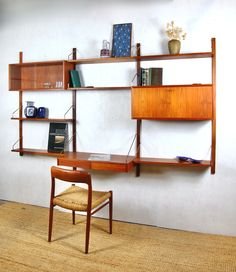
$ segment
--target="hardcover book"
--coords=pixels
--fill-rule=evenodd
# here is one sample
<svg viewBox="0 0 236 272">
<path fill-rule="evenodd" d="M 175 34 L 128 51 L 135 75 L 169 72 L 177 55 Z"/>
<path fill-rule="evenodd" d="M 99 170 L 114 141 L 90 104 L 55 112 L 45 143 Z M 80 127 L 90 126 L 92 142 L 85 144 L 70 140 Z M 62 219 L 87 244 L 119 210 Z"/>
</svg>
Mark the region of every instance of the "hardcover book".
<svg viewBox="0 0 236 272">
<path fill-rule="evenodd" d="M 75 87 L 77 88 L 81 87 L 81 83 L 79 73 L 77 70 L 70 70 L 70 85 L 71 87 Z"/>
<path fill-rule="evenodd" d="M 163 68 L 149 68 L 149 86 L 157 86 L 162 85 L 162 78 Z"/>
<path fill-rule="evenodd" d="M 163 68 L 141 68 L 141 86 L 157 86 L 162 85 L 162 80 Z"/>
<path fill-rule="evenodd" d="M 48 146 L 48 152 L 59 153 L 64 153 L 66 148 L 66 144 L 68 136 L 68 127 L 67 123 L 50 123 L 49 131 Z"/>
<path fill-rule="evenodd" d="M 141 86 L 148 86 L 148 72 L 149 74 L 148 68 L 141 68 Z"/>
</svg>

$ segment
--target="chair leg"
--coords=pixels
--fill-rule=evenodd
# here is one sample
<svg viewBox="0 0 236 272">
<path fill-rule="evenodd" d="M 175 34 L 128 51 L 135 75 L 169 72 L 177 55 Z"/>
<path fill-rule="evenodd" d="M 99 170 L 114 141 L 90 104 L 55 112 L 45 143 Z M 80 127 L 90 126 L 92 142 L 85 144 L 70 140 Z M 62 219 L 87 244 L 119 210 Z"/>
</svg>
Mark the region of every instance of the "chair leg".
<svg viewBox="0 0 236 272">
<path fill-rule="evenodd" d="M 113 197 L 112 193 L 113 195 L 112 191 L 110 191 L 111 195 L 109 199 L 109 233 L 112 234 L 112 219 L 113 215 L 112 217 L 113 211 Z"/>
<path fill-rule="evenodd" d="M 75 224 L 75 212 L 76 211 L 72 210 L 72 220 L 74 226 Z"/>
<path fill-rule="evenodd" d="M 86 234 L 85 249 L 85 253 L 88 254 L 89 245 L 90 229 L 91 215 L 91 211 L 87 211 L 87 215 L 86 230 Z"/>
<path fill-rule="evenodd" d="M 53 212 L 54 206 L 51 202 L 50 206 L 49 215 L 49 222 L 48 237 L 48 242 L 51 242 L 52 229 L 53 219 Z"/>
</svg>

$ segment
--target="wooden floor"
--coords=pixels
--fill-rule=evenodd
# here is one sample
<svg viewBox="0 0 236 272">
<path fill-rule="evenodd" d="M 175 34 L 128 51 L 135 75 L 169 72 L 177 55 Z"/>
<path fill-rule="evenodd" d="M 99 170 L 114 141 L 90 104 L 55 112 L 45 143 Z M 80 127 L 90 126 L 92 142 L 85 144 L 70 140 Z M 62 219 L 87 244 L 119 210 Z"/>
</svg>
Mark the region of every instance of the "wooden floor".
<svg viewBox="0 0 236 272">
<path fill-rule="evenodd" d="M 0 272 L 40 272 L 50 272 L 54 271 L 61 272 L 99 272 L 117 272 L 141 271 L 176 272 L 205 272 L 209 271 L 220 272 L 236 272 L 236 238 L 179 231 L 118 222 L 114 222 L 113 235 L 108 235 L 108 221 L 92 218 L 90 251 L 89 255 L 84 255 L 85 220 L 84 216 L 77 216 L 77 223 L 74 227 L 71 223 L 71 214 L 56 211 L 54 220 L 53 239 L 52 243 L 47 242 L 48 209 L 11 202 L 0 202 Z"/>
</svg>

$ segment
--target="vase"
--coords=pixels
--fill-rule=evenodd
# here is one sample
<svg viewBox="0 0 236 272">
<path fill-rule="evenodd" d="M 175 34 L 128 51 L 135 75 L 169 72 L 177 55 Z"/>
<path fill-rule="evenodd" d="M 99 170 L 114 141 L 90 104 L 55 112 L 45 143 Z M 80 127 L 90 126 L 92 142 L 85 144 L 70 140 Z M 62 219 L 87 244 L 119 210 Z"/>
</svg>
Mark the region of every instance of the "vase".
<svg viewBox="0 0 236 272">
<path fill-rule="evenodd" d="M 169 53 L 172 54 L 179 54 L 181 46 L 181 42 L 180 41 L 176 39 L 173 39 L 169 41 L 168 44 Z"/>
<path fill-rule="evenodd" d="M 37 116 L 37 109 L 34 105 L 34 102 L 30 101 L 26 101 L 27 105 L 25 109 L 24 108 L 24 113 L 27 118 L 33 118 Z"/>
<path fill-rule="evenodd" d="M 44 107 L 39 107 L 37 110 L 37 117 L 40 118 L 46 118 L 47 113 L 47 109 Z"/>
</svg>

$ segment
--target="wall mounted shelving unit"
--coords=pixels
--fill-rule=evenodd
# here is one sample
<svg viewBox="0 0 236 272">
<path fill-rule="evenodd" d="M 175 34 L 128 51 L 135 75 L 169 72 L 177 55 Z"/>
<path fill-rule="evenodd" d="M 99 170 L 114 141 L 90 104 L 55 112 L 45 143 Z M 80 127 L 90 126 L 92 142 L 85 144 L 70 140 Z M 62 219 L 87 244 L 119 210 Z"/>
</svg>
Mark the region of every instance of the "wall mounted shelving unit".
<svg viewBox="0 0 236 272">
<path fill-rule="evenodd" d="M 9 91 L 19 91 L 19 117 L 12 117 L 12 120 L 17 120 L 19 123 L 19 148 L 13 148 L 12 151 L 21 153 L 20 155 L 27 154 L 53 156 L 57 157 L 58 165 L 62 165 L 76 167 L 83 167 L 88 169 L 105 170 L 109 170 L 121 172 L 129 172 L 135 165 L 136 169 L 136 176 L 140 176 L 140 165 L 144 164 L 165 165 L 171 165 L 183 167 L 210 167 L 213 175 L 215 171 L 216 133 L 216 54 L 215 38 L 211 39 L 211 52 L 206 52 L 188 53 L 172 55 L 167 54 L 163 55 L 154 55 L 140 56 L 140 44 L 137 44 L 137 56 L 130 57 L 110 58 L 102 58 L 76 59 L 76 50 L 73 48 L 73 60 L 39 62 L 23 63 L 23 53 L 20 52 L 19 59 L 19 63 L 9 65 Z M 132 118 L 136 120 L 137 124 L 136 129 L 136 156 L 122 155 L 111 155 L 110 161 L 93 161 L 89 160 L 89 156 L 94 153 L 77 152 L 76 147 L 76 91 L 92 91 L 94 90 L 103 91 L 124 91 L 131 90 L 132 96 L 131 102 Z M 194 121 L 209 120 L 211 123 L 211 156 L 209 161 L 203 161 L 199 164 L 195 164 L 187 162 L 180 162 L 176 159 L 152 158 L 142 158 L 140 149 L 142 120 L 185 120 Z M 175 85 L 151 86 L 138 86 L 141 71 L 140 66 L 142 61 L 188 59 L 194 59 L 197 58 L 211 58 L 211 67 L 212 79 L 210 84 Z M 114 63 L 121 62 L 136 62 L 137 86 L 97 87 L 89 87 L 73 88 L 69 87 L 69 70 L 76 69 L 76 65 L 85 64 Z M 72 152 L 67 152 L 63 154 L 51 153 L 46 150 L 32 149 L 28 149 L 23 146 L 23 122 L 72 122 L 72 143 L 73 147 Z M 72 93 L 72 118 L 65 119 L 61 118 L 24 118 L 22 110 L 23 93 L 29 91 L 35 92 L 54 91 L 64 91 Z M 62 87 L 59 88 L 52 85 L 45 87 L 44 82 L 58 82 L 62 82 Z"/>
</svg>

